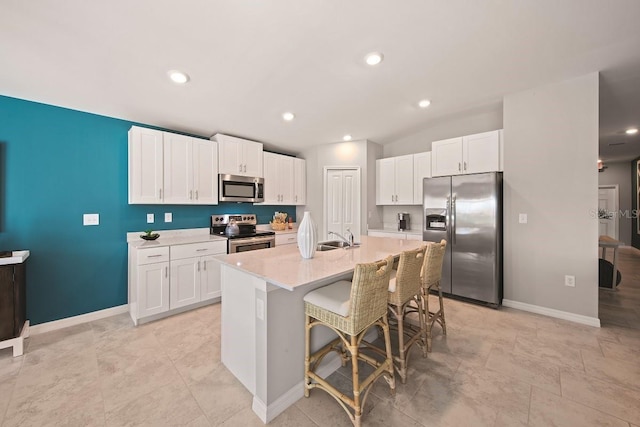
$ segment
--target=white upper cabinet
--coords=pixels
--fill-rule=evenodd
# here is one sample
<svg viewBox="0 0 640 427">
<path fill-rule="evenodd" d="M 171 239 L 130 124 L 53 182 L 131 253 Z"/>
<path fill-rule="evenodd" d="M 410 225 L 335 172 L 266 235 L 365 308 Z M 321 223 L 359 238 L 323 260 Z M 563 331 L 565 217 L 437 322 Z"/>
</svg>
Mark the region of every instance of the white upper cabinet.
<svg viewBox="0 0 640 427">
<path fill-rule="evenodd" d="M 488 132 L 433 142 L 432 147 L 432 176 L 442 176 L 497 171 L 501 170 L 501 158 L 502 130 Z"/>
<path fill-rule="evenodd" d="M 163 197 L 163 132 L 134 126 L 129 131 L 128 166 L 129 204 L 155 204 L 162 203 Z"/>
<path fill-rule="evenodd" d="M 495 171 L 500 171 L 500 162 L 502 130 L 487 132 L 463 137 L 463 169 L 464 173 L 475 173 Z"/>
<path fill-rule="evenodd" d="M 129 133 L 129 204 L 218 204 L 217 174 L 217 142 L 172 133 L 137 127 L 133 126 Z"/>
<path fill-rule="evenodd" d="M 413 155 L 414 165 L 414 189 L 413 204 L 419 205 L 423 205 L 423 178 L 431 178 L 431 152 L 424 152 Z"/>
<path fill-rule="evenodd" d="M 414 203 L 414 166 L 413 155 L 401 156 L 376 160 L 376 203 L 379 205 L 394 205 L 398 204 L 405 205 L 410 205 Z"/>
<path fill-rule="evenodd" d="M 264 164 L 264 200 L 263 204 L 276 205 L 289 205 L 304 204 L 302 191 L 304 190 L 304 181 L 305 160 L 292 157 L 268 152 L 263 152 Z M 298 174 L 302 174 L 302 179 L 299 178 Z M 298 183 L 302 180 L 302 184 Z"/>
<path fill-rule="evenodd" d="M 263 170 L 263 144 L 260 143 L 222 134 L 217 134 L 211 138 L 218 142 L 219 173 L 224 174 L 236 175 L 254 177 L 264 177 Z"/>
<path fill-rule="evenodd" d="M 306 205 L 306 162 L 304 159 L 294 158 L 294 175 L 293 179 L 294 187 L 293 201 L 295 205 Z"/>
</svg>

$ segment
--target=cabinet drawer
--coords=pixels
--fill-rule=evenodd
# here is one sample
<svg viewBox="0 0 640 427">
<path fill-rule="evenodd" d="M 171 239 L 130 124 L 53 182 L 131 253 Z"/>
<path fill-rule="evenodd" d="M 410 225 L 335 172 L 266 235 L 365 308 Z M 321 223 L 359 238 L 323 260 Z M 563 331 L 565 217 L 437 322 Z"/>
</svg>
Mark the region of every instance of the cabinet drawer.
<svg viewBox="0 0 640 427">
<path fill-rule="evenodd" d="M 153 263 L 164 262 L 169 260 L 169 247 L 158 247 L 156 248 L 141 249 L 137 251 L 137 265 L 143 265 Z"/>
<path fill-rule="evenodd" d="M 205 242 L 171 246 L 171 260 L 180 259 L 219 254 L 225 254 L 227 250 L 227 241 L 217 241 L 215 242 Z"/>
<path fill-rule="evenodd" d="M 276 246 L 278 246 L 297 243 L 297 233 L 287 233 L 285 234 L 276 234 L 275 238 Z"/>
</svg>

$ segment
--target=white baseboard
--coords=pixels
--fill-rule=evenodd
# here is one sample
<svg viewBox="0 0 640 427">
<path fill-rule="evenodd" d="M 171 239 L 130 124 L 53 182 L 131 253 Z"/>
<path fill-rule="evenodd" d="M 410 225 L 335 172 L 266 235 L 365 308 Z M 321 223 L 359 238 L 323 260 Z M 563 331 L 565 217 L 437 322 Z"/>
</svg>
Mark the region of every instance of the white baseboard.
<svg viewBox="0 0 640 427">
<path fill-rule="evenodd" d="M 504 306 L 547 316 L 561 319 L 596 327 L 600 327 L 600 319 L 592 317 L 580 315 L 545 307 L 538 306 L 511 300 L 503 299 L 501 304 Z"/>
<path fill-rule="evenodd" d="M 101 319 L 128 312 L 128 304 L 123 305 L 84 314 L 58 320 L 35 325 L 30 327 L 30 334 L 35 335 L 60 329 L 85 323 Z"/>
</svg>

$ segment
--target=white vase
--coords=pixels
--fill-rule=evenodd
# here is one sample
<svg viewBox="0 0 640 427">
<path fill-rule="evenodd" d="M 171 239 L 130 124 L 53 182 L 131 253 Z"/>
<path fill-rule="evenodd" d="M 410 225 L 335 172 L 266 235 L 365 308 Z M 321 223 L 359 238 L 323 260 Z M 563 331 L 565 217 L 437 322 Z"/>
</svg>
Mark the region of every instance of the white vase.
<svg viewBox="0 0 640 427">
<path fill-rule="evenodd" d="M 302 257 L 306 259 L 313 258 L 316 250 L 317 240 L 317 228 L 315 223 L 311 217 L 309 212 L 305 210 L 303 218 L 299 226 L 297 234 L 297 239 L 298 247 Z"/>
</svg>

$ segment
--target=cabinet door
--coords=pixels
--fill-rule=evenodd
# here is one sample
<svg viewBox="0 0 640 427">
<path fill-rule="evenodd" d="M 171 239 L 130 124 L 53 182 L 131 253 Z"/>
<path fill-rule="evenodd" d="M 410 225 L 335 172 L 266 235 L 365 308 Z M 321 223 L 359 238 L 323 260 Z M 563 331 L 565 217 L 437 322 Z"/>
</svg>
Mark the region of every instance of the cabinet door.
<svg viewBox="0 0 640 427">
<path fill-rule="evenodd" d="M 170 301 L 170 309 L 176 308 L 192 304 L 200 301 L 200 275 L 201 265 L 200 258 L 186 258 L 188 259 L 171 260 Z"/>
<path fill-rule="evenodd" d="M 414 194 L 413 189 L 414 185 L 413 160 L 413 155 L 395 157 L 395 204 L 409 205 L 413 204 Z"/>
<path fill-rule="evenodd" d="M 423 179 L 431 177 L 431 152 L 425 152 L 423 153 L 414 154 L 414 188 L 413 205 L 423 205 Z"/>
<path fill-rule="evenodd" d="M 241 146 L 242 155 L 241 156 L 243 165 L 242 166 L 242 171 L 241 175 L 253 177 L 264 177 L 263 168 L 263 144 L 251 141 L 242 141 Z"/>
<path fill-rule="evenodd" d="M 213 256 L 201 257 L 200 285 L 201 287 L 201 301 L 212 299 L 221 296 L 220 263 L 215 261 Z"/>
<path fill-rule="evenodd" d="M 141 265 L 137 266 L 138 304 L 138 318 L 142 318 L 169 310 L 169 262 L 163 262 Z"/>
<path fill-rule="evenodd" d="M 279 162 L 278 175 L 280 199 L 280 204 L 287 205 L 294 205 L 294 199 L 293 181 L 294 173 L 294 158 L 289 156 L 280 156 Z"/>
<path fill-rule="evenodd" d="M 380 159 L 376 161 L 376 205 L 390 205 L 395 204 L 395 167 L 394 158 L 387 158 L 385 159 Z"/>
<path fill-rule="evenodd" d="M 275 237 L 275 243 L 276 247 L 279 246 L 291 244 L 296 244 L 297 242 L 297 234 L 295 233 L 277 233 Z"/>
<path fill-rule="evenodd" d="M 295 205 L 306 205 L 306 161 L 303 159 L 299 159 L 295 158 L 294 161 L 294 176 L 293 180 L 294 184 L 294 199 L 293 201 Z"/>
<path fill-rule="evenodd" d="M 277 164 L 278 155 L 273 153 L 265 152 L 263 153 L 264 171 L 264 200 L 263 204 L 275 205 L 279 203 L 278 182 L 278 162 Z"/>
<path fill-rule="evenodd" d="M 192 204 L 195 199 L 193 187 L 193 149 L 192 138 L 187 136 L 164 132 L 164 203 L 175 204 Z"/>
<path fill-rule="evenodd" d="M 217 143 L 214 141 L 210 141 L 193 138 L 193 173 L 194 203 L 198 204 L 211 205 L 218 204 L 218 156 Z"/>
<path fill-rule="evenodd" d="M 240 151 L 240 140 L 237 138 L 217 134 L 216 137 L 218 144 L 218 155 L 219 173 L 223 174 L 242 175 L 242 167 L 239 155 Z"/>
<path fill-rule="evenodd" d="M 462 173 L 462 145 L 463 147 L 462 137 L 461 137 L 438 141 L 434 141 L 432 144 L 432 176 L 458 175 Z"/>
<path fill-rule="evenodd" d="M 500 169 L 500 130 L 488 132 L 463 137 L 463 173 L 475 173 L 497 171 Z"/>
<path fill-rule="evenodd" d="M 129 204 L 157 204 L 162 203 L 163 195 L 163 132 L 134 126 L 129 132 L 129 155 L 128 162 L 129 196 Z"/>
</svg>

